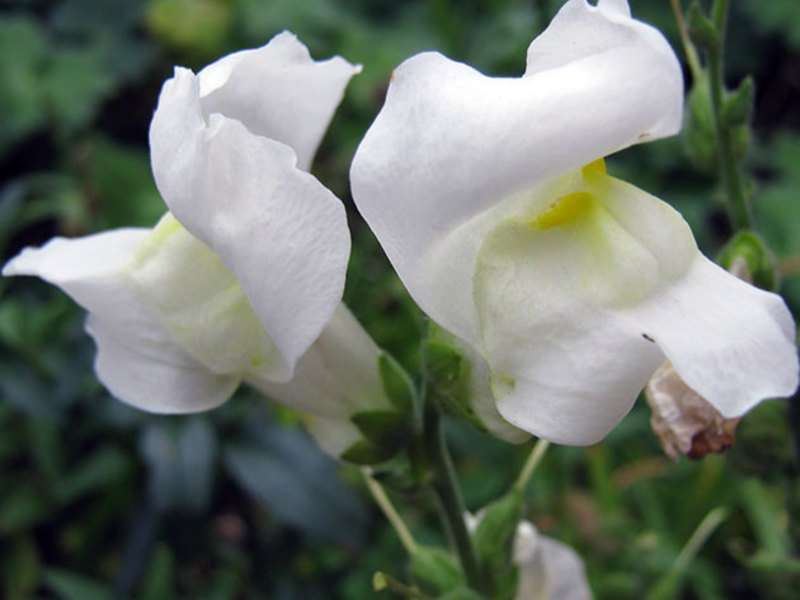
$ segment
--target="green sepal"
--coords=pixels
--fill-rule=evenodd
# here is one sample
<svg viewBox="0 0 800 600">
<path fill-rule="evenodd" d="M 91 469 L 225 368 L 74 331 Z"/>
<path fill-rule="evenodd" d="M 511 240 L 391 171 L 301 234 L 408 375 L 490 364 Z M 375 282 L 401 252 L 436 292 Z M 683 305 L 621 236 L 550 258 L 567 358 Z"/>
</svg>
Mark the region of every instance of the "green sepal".
<svg viewBox="0 0 800 600">
<path fill-rule="evenodd" d="M 423 546 L 418 546 L 411 556 L 410 567 L 411 574 L 415 582 L 426 592 L 437 595 L 461 588 L 465 585 L 463 574 L 452 555 L 444 550 L 439 548 Z"/>
<path fill-rule="evenodd" d="M 365 439 L 376 445 L 397 448 L 405 446 L 413 437 L 413 425 L 408 415 L 391 410 L 361 411 L 351 416 L 351 420 L 363 435 Z"/>
<path fill-rule="evenodd" d="M 351 422 L 358 428 L 364 439 L 357 441 L 344 451 L 340 457 L 346 461 L 361 465 L 371 465 L 387 461 L 394 456 L 414 439 L 414 427 L 411 415 L 402 413 L 392 410 L 376 410 L 356 413 L 350 417 Z"/>
<path fill-rule="evenodd" d="M 400 411 L 409 413 L 412 412 L 416 395 L 412 381 L 403 368 L 392 357 L 385 353 L 381 353 L 378 359 L 378 370 L 384 392 L 392 404 Z"/>
<path fill-rule="evenodd" d="M 378 446 L 366 440 L 359 440 L 346 449 L 340 456 L 342 460 L 359 465 L 367 466 L 384 462 L 390 459 L 397 453 L 399 449 L 392 449 Z"/>
<path fill-rule="evenodd" d="M 698 2 L 695 0 L 690 7 L 687 16 L 687 27 L 689 36 L 692 42 L 699 47 L 707 49 L 715 48 L 720 44 L 719 35 L 716 28 L 713 23 L 703 12 Z"/>
<path fill-rule="evenodd" d="M 404 455 L 397 456 L 397 461 L 381 468 L 373 471 L 372 477 L 384 487 L 405 495 L 417 494 L 425 486 L 413 474 L 407 461 L 403 463 Z"/>
<path fill-rule="evenodd" d="M 523 506 L 523 500 L 522 493 L 514 487 L 509 493 L 488 505 L 473 535 L 476 550 L 480 562 L 492 568 L 498 566 L 511 564 L 512 544 L 515 532 L 522 516 Z"/>
<path fill-rule="evenodd" d="M 519 585 L 519 568 L 513 564 L 508 564 L 505 569 L 494 572 L 494 593 L 493 600 L 515 600 Z"/>
<path fill-rule="evenodd" d="M 774 291 L 778 290 L 779 280 L 775 257 L 760 237 L 752 231 L 741 231 L 729 241 L 718 257 L 718 263 L 727 270 L 735 270 L 737 266 L 737 260 L 744 261 L 746 272 L 742 274 L 742 278 L 765 290 Z"/>
<path fill-rule="evenodd" d="M 489 431 L 475 412 L 471 402 L 471 394 L 470 383 L 471 365 L 468 359 L 456 348 L 449 343 L 430 338 L 423 343 L 423 354 L 429 395 L 444 411 L 453 416 L 466 420 L 483 432 Z"/>
<path fill-rule="evenodd" d="M 717 159 L 716 142 L 709 84 L 707 74 L 703 71 L 703 76 L 696 78 L 687 96 L 686 105 L 685 121 L 682 135 L 685 151 L 692 164 L 704 173 L 714 173 L 717 168 Z"/>
<path fill-rule="evenodd" d="M 464 587 L 460 587 L 444 594 L 444 595 L 439 596 L 437 600 L 483 600 L 483 596 L 479 594 L 471 589 Z"/>
<path fill-rule="evenodd" d="M 751 76 L 748 75 L 741 83 L 735 91 L 727 95 L 723 103 L 721 110 L 721 117 L 724 123 L 731 127 L 736 127 L 748 125 L 752 112 L 754 100 L 754 82 Z"/>
<path fill-rule="evenodd" d="M 509 600 L 513 598 L 518 584 L 518 572 L 512 561 L 514 537 L 523 512 L 523 495 L 520 490 L 513 488 L 506 495 L 488 505 L 473 535 L 474 544 L 479 560 L 485 571 L 485 577 L 492 582 L 492 588 L 498 592 L 496 598 Z"/>
</svg>

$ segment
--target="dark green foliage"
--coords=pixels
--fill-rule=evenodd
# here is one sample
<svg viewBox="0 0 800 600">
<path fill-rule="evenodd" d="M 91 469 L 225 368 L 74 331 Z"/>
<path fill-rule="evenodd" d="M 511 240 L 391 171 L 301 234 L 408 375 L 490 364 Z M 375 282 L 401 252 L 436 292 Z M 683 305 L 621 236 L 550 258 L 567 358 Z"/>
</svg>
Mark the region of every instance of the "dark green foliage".
<svg viewBox="0 0 800 600">
<path fill-rule="evenodd" d="M 221 409 L 197 417 L 148 416 L 111 399 L 92 375 L 93 346 L 82 329 L 83 316 L 67 297 L 37 281 L 0 278 L 0 595 L 3 599 L 288 599 L 358 600 L 393 596 L 371 590 L 374 571 L 402 572 L 407 560 L 393 534 L 361 490 L 358 469 L 337 464 L 319 452 L 292 417 L 245 392 Z M 293 30 L 319 59 L 337 54 L 365 66 L 351 85 L 315 160 L 314 173 L 347 203 L 354 242 L 345 300 L 378 343 L 419 382 L 421 349 L 428 354 L 432 392 L 444 406 L 463 389 L 470 365 L 439 338 L 420 346 L 426 323 L 350 202 L 347 172 L 356 145 L 379 108 L 393 67 L 413 53 L 434 48 L 490 74 L 517 75 L 523 71 L 525 48 L 561 4 L 557 1 L 492 0 L 461 3 L 440 1 L 240 0 L 20 0 L 4 3 L 0 19 L 0 251 L 5 261 L 26 245 L 42 243 L 54 235 L 83 235 L 109 227 L 151 226 L 165 210 L 148 169 L 147 128 L 162 81 L 177 63 L 198 69 L 220 54 L 261 44 L 285 28 Z M 730 456 L 673 464 L 663 458 L 649 430 L 647 409 L 641 402 L 599 448 L 552 448 L 529 485 L 526 514 L 543 533 L 571 543 L 584 557 L 597 600 L 643 599 L 666 574 L 699 521 L 716 506 L 727 505 L 732 513 L 671 591 L 684 600 L 792 599 L 798 586 L 800 472 L 785 401 L 762 405 L 740 423 L 737 444 Z M 740 82 L 753 67 L 755 147 L 747 162 L 757 176 L 756 231 L 776 259 L 784 294 L 795 311 L 800 310 L 800 141 L 795 62 L 800 42 L 796 0 L 744 0 L 732 3 L 728 57 L 730 83 Z M 688 159 L 673 139 L 633 148 L 608 159 L 609 171 L 675 204 L 689 221 L 703 250 L 715 256 L 730 238 L 715 195 L 713 134 L 705 89 L 694 82 L 687 106 Z M 515 477 L 527 449 L 505 445 L 460 422 L 447 426 L 468 508 L 474 512 L 500 494 Z M 446 546 L 405 467 L 390 461 L 375 477 L 404 493 L 397 503 L 419 543 Z M 632 0 L 632 13 L 666 31 L 676 49 L 680 46 L 668 2 Z M 407 378 L 387 356 L 380 366 L 387 395 L 405 415 L 411 396 Z M 499 564 L 508 554 L 508 527 L 488 530 L 475 537 L 500 540 L 479 543 L 485 560 Z M 725 103 L 728 123 L 747 123 L 751 91 L 745 83 Z M 357 417 L 373 440 L 404 428 L 386 415 Z M 385 460 L 367 440 L 350 458 L 362 464 Z M 439 597 L 451 600 L 474 600 L 475 594 L 462 588 Z M 692 29 L 706 43 L 713 43 L 701 22 Z M 751 137 L 742 127 L 739 143 L 741 157 Z M 450 561 L 440 574 L 457 579 Z M 469 405 L 450 408 L 469 419 Z M 413 575 L 423 578 L 418 556 Z"/>
</svg>

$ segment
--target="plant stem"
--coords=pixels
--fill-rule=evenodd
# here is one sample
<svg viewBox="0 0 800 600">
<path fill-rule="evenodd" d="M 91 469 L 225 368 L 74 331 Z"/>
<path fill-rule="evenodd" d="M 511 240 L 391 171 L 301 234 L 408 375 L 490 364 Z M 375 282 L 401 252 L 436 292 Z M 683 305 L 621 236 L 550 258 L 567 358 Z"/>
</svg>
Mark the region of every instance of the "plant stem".
<svg viewBox="0 0 800 600">
<path fill-rule="evenodd" d="M 417 550 L 417 545 L 411 533 L 394 507 L 383 488 L 372 476 L 372 470 L 368 467 L 363 467 L 362 472 L 366 483 L 376 502 L 382 510 L 384 514 L 395 530 L 404 548 L 410 556 Z"/>
<path fill-rule="evenodd" d="M 381 572 L 377 572 L 373 577 L 373 588 L 377 591 L 390 590 L 412 600 L 433 600 L 417 590 L 410 587 L 393 577 Z"/>
<path fill-rule="evenodd" d="M 683 574 L 688 566 L 708 539 L 721 523 L 727 518 L 728 510 L 724 507 L 718 507 L 709 512 L 694 532 L 681 551 L 672 567 L 672 571 L 679 575 Z"/>
<path fill-rule="evenodd" d="M 752 219 L 739 168 L 734 153 L 730 126 L 722 121 L 722 110 L 725 87 L 723 77 L 723 51 L 725 43 L 725 32 L 729 0 L 715 0 L 712 9 L 712 19 L 718 33 L 718 43 L 708 49 L 709 83 L 720 174 L 726 190 L 726 199 L 731 220 L 735 229 L 739 230 L 752 228 Z"/>
<path fill-rule="evenodd" d="M 431 484 L 439 502 L 445 527 L 454 546 L 468 584 L 475 590 L 481 592 L 485 591 L 482 574 L 472 540 L 467 528 L 465 518 L 466 510 L 457 481 L 452 461 L 445 441 L 439 409 L 434 403 L 428 400 L 425 405 L 424 436 L 426 455 L 434 471 Z"/>
<path fill-rule="evenodd" d="M 511 488 L 523 494 L 533 473 L 540 463 L 550 445 L 548 441 L 543 439 L 539 439 L 527 459 L 517 479 Z"/>
<path fill-rule="evenodd" d="M 703 74 L 696 48 L 692 43 L 689 37 L 684 15 L 681 8 L 680 0 L 670 0 L 677 24 L 683 47 L 692 76 L 695 81 L 701 78 Z"/>
</svg>

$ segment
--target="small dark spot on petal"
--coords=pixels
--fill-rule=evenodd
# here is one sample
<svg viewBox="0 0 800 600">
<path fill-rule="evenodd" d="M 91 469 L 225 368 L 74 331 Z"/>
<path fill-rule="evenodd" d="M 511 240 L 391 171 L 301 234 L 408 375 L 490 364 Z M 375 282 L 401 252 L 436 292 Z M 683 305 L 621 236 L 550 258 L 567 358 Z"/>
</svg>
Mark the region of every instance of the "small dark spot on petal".
<svg viewBox="0 0 800 600">
<path fill-rule="evenodd" d="M 654 344 L 655 340 L 647 334 L 646 333 L 642 333 L 642 337 L 646 340 Z"/>
</svg>

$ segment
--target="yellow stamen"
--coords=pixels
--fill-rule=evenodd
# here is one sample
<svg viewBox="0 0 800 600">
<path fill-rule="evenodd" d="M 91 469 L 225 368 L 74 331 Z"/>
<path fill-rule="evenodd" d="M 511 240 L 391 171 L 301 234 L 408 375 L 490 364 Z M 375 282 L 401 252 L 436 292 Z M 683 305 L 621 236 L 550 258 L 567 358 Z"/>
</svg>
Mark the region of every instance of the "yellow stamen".
<svg viewBox="0 0 800 600">
<path fill-rule="evenodd" d="M 595 198 L 593 194 L 585 191 L 579 191 L 567 195 L 560 198 L 550 205 L 550 209 L 539 215 L 530 221 L 530 226 L 534 229 L 539 230 L 543 230 L 558 226 L 562 226 L 573 222 L 586 213 L 593 205 Z"/>
</svg>

